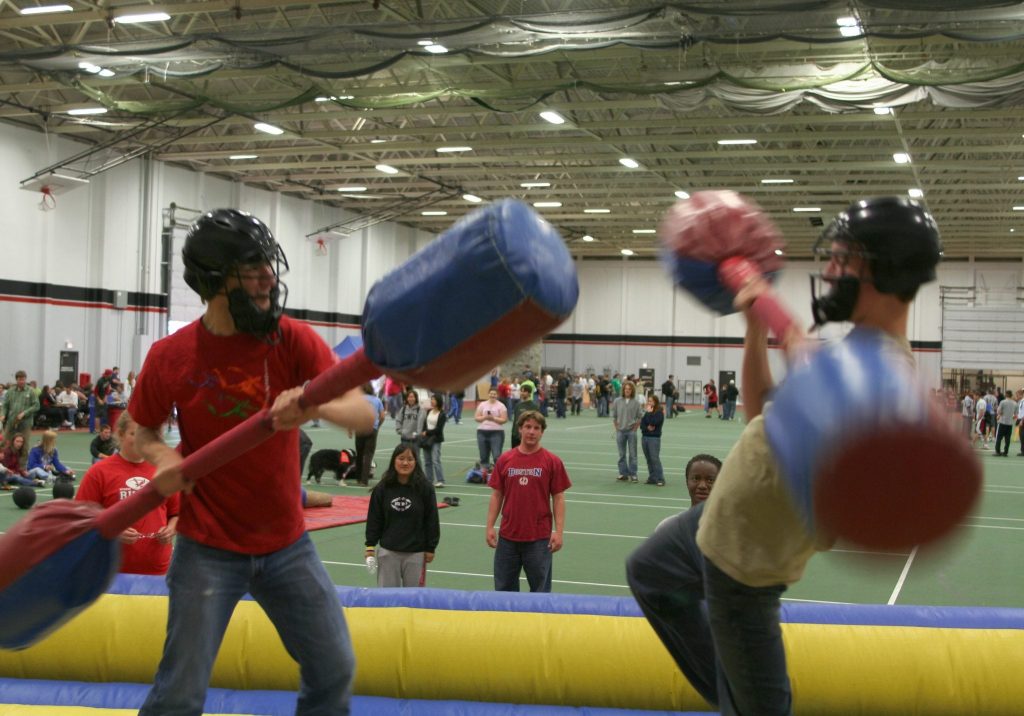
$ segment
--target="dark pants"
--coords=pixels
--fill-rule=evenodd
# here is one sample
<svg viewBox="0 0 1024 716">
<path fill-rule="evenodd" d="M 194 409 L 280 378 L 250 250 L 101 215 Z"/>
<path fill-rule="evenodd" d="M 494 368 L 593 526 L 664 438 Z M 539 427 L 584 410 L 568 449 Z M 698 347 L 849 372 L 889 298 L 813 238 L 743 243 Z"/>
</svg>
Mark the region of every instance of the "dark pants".
<svg viewBox="0 0 1024 716">
<path fill-rule="evenodd" d="M 366 485 L 369 481 L 372 468 L 372 463 L 375 453 L 378 433 L 376 430 L 366 435 L 357 435 L 355 439 L 355 443 L 357 474 L 359 484 Z"/>
<path fill-rule="evenodd" d="M 723 716 L 791 715 L 792 701 L 779 620 L 781 594 L 786 590 L 784 585 L 757 588 L 743 585 L 724 573 L 702 555 L 695 541 L 703 504 L 670 519 L 627 559 L 627 581 L 641 609 L 687 679 L 708 702 L 719 707 Z"/>
<path fill-rule="evenodd" d="M 561 396 L 556 398 L 555 411 L 556 409 L 556 418 L 566 418 L 566 399 L 565 394 Z"/>
<path fill-rule="evenodd" d="M 995 448 L 996 454 L 1000 454 L 1007 455 L 1012 441 L 1012 437 L 1013 425 L 1008 425 L 1000 423 L 997 426 L 997 434 Z M 1000 450 L 1000 444 L 1004 442 L 1005 440 L 1005 447 Z"/>
<path fill-rule="evenodd" d="M 499 537 L 494 558 L 494 573 L 495 591 L 520 592 L 519 578 L 521 570 L 525 572 L 531 592 L 551 592 L 552 578 L 552 553 L 549 547 L 549 538 L 528 542 L 516 542 Z"/>
<path fill-rule="evenodd" d="M 306 461 L 311 450 L 313 443 L 310 437 L 303 430 L 299 429 L 299 444 L 300 466 L 299 475 L 300 473 L 300 480 L 304 473 Z"/>
</svg>

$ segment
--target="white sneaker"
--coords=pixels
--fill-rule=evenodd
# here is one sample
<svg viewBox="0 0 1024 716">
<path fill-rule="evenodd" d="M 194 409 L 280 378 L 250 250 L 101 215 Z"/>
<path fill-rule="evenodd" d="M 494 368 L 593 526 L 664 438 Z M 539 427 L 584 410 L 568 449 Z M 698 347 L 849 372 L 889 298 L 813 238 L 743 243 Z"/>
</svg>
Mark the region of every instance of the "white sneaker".
<svg viewBox="0 0 1024 716">
<path fill-rule="evenodd" d="M 436 488 L 442 487 L 445 487 L 445 483 L 442 481 L 435 481 L 432 485 Z"/>
</svg>

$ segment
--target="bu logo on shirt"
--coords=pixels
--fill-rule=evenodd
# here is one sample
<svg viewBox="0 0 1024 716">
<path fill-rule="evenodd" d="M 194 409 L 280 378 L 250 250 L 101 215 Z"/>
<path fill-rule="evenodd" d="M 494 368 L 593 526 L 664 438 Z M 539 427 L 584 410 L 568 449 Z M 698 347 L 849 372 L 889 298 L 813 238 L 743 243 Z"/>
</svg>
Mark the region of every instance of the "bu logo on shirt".
<svg viewBox="0 0 1024 716">
<path fill-rule="evenodd" d="M 406 497 L 396 497 L 391 502 L 392 509 L 399 512 L 406 511 L 412 507 L 412 503 L 410 499 Z"/>
</svg>

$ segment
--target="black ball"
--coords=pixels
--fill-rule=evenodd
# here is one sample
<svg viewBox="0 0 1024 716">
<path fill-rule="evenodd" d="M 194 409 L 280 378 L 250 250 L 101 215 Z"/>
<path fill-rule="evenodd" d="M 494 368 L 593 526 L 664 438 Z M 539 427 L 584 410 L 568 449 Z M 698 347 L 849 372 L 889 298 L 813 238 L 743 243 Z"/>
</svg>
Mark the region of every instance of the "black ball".
<svg viewBox="0 0 1024 716">
<path fill-rule="evenodd" d="M 28 509 L 36 502 L 36 492 L 31 486 L 24 485 L 17 488 L 13 493 L 13 501 L 20 509 Z"/>
<path fill-rule="evenodd" d="M 59 479 L 54 483 L 52 492 L 54 499 L 73 499 L 75 492 L 75 490 L 73 482 L 69 480 Z"/>
</svg>

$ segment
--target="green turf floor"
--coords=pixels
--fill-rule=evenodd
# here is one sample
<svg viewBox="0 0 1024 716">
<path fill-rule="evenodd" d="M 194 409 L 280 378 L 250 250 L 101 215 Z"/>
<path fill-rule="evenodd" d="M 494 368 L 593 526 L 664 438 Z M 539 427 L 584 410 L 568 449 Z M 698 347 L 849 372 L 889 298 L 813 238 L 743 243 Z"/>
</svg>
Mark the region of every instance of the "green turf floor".
<svg viewBox="0 0 1024 716">
<path fill-rule="evenodd" d="M 624 559 L 663 519 L 690 506 L 681 475 L 687 459 L 699 451 L 724 458 L 744 426 L 739 422 L 727 423 L 691 411 L 665 423 L 661 452 L 668 484 L 665 488 L 643 485 L 647 473 L 641 456 L 641 485 L 626 484 L 615 481 L 617 456 L 611 422 L 586 410 L 582 416 L 550 421 L 542 444 L 563 458 L 574 486 L 567 494 L 565 548 L 554 557 L 554 591 L 565 593 L 625 595 Z M 943 549 L 899 554 L 869 554 L 841 547 L 811 560 L 804 578 L 786 593 L 787 599 L 836 602 L 1024 607 L 1024 570 L 1020 569 L 1024 545 L 1024 457 L 1016 457 L 1017 444 L 1009 457 L 997 457 L 990 451 L 982 452 L 986 476 L 984 495 L 977 510 Z M 461 497 L 461 506 L 441 511 L 442 539 L 428 576 L 429 587 L 475 590 L 492 589 L 492 552 L 485 544 L 483 531 L 490 489 L 465 483 L 464 474 L 477 458 L 475 427 L 471 420 L 460 425 L 448 424 L 442 457 L 448 486 L 439 493 Z M 373 586 L 363 564 L 363 524 L 314 531 L 313 536 L 335 584 Z M 61 433 L 58 445 L 63 460 L 81 474 L 88 466 L 88 433 Z M 316 449 L 352 447 L 343 431 L 325 427 L 308 429 Z M 377 456 L 378 472 L 383 470 L 397 439 L 390 419 L 381 430 Z M 5 528 L 21 515 L 7 493 L 0 493 L 0 528 Z M 337 487 L 327 478 L 319 490 L 339 494 L 364 494 L 365 488 Z M 40 501 L 49 497 L 49 488 L 39 490 Z"/>
</svg>

